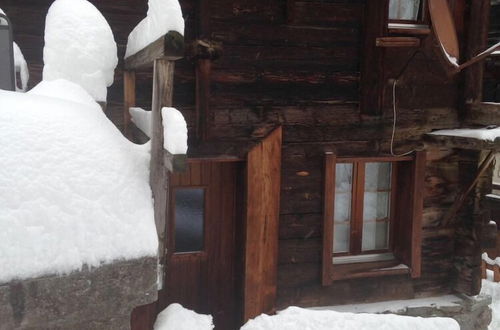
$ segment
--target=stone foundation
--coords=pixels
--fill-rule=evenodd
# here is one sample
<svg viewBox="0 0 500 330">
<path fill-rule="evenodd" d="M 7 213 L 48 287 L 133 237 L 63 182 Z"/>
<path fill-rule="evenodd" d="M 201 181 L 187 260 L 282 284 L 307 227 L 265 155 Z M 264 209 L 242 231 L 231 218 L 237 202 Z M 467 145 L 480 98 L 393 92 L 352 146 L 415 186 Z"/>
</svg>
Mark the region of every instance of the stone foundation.
<svg viewBox="0 0 500 330">
<path fill-rule="evenodd" d="M 51 276 L 12 282 L 0 285 L 0 330 L 37 329 L 59 329 L 84 330 L 88 329 L 123 330 L 130 329 L 130 314 L 134 307 L 150 303 L 157 299 L 157 257 L 149 257 L 138 259 L 118 262 L 92 269 L 86 269 L 63 276 Z"/>
</svg>

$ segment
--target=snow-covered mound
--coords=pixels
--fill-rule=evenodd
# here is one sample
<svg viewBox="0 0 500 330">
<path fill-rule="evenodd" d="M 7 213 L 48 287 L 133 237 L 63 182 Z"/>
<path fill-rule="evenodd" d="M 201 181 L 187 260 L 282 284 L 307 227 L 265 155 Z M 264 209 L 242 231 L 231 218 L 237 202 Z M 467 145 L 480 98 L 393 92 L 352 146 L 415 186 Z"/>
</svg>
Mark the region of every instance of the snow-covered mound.
<svg viewBox="0 0 500 330">
<path fill-rule="evenodd" d="M 95 6 L 86 0 L 56 0 L 50 7 L 46 18 L 43 79 L 46 80 L 65 79 L 81 85 L 96 101 L 106 101 L 107 87 L 113 84 L 114 76 L 114 70 L 118 63 L 117 48 L 111 29 L 106 20 Z"/>
<path fill-rule="evenodd" d="M 137 107 L 131 107 L 129 110 L 131 117 L 132 122 L 148 137 L 151 138 L 152 132 L 152 126 L 151 128 L 152 120 L 152 113 L 151 111 L 147 111 L 141 108 Z"/>
<path fill-rule="evenodd" d="M 15 68 L 16 72 L 19 72 L 19 74 L 21 81 L 19 82 L 16 81 L 16 90 L 19 91 L 25 92 L 27 90 L 27 86 L 29 78 L 29 72 L 28 68 L 27 63 L 21 50 L 18 45 L 14 42 L 13 44 L 14 60 Z M 21 88 L 18 88 L 17 85 L 20 85 Z M 17 80 L 17 76 L 16 74 L 16 78 Z"/>
<path fill-rule="evenodd" d="M 425 318 L 393 315 L 391 314 L 365 314 L 343 313 L 328 311 L 309 310 L 296 307 L 290 307 L 274 316 L 270 316 L 263 314 L 254 319 L 247 322 L 240 330 L 302 330 L 306 329 L 323 330 L 372 330 L 376 329 L 393 330 L 409 329 L 416 330 L 459 330 L 460 328 L 457 322 L 450 318 Z"/>
<path fill-rule="evenodd" d="M 46 96 L 0 91 L 0 228 L 0 283 L 12 280 L 51 274 L 61 274 L 80 269 L 84 264 L 95 266 L 121 259 L 128 259 L 156 255 L 158 243 L 154 221 L 152 195 L 149 184 L 149 145 L 138 146 L 126 140 L 105 116 L 97 103 L 89 104 L 83 91 L 73 94 L 75 102 Z M 43 85 L 36 89 L 38 94 L 56 95 Z M 64 82 L 58 82 L 60 88 L 64 88 Z"/>
<path fill-rule="evenodd" d="M 28 92 L 28 94 L 45 96 L 76 102 L 93 107 L 96 107 L 96 103 L 90 95 L 81 87 L 73 82 L 62 79 L 57 79 L 50 81 L 42 81 Z"/>
<path fill-rule="evenodd" d="M 154 330 L 212 330 L 214 327 L 211 315 L 198 314 L 192 310 L 186 309 L 179 304 L 175 303 L 170 305 L 158 315 L 154 325 Z"/>
<path fill-rule="evenodd" d="M 489 326 L 489 330 L 495 330 L 500 329 L 500 283 L 494 282 L 493 277 L 493 271 L 487 269 L 487 278 L 482 280 L 482 285 L 480 295 L 487 295 L 491 296 L 492 300 L 490 307 L 492 311 L 492 320 Z"/>
<path fill-rule="evenodd" d="M 149 8 L 146 16 L 133 30 L 129 36 L 125 56 L 126 58 L 138 52 L 170 31 L 176 31 L 183 35 L 185 24 L 182 15 L 182 11 L 178 0 L 149 0 L 148 3 Z"/>
<path fill-rule="evenodd" d="M 187 125 L 185 120 L 181 112 L 174 108 L 165 107 L 161 110 L 164 129 L 164 148 L 172 154 L 186 154 L 188 149 L 187 140 L 188 137 L 187 132 Z"/>
</svg>

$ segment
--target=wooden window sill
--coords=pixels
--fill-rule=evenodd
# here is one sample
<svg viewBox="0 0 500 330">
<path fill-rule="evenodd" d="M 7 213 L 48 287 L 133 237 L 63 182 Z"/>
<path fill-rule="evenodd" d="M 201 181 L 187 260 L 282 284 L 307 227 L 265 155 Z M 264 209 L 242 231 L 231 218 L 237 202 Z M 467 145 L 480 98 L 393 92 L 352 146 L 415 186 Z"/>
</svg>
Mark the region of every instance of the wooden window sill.
<svg viewBox="0 0 500 330">
<path fill-rule="evenodd" d="M 388 30 L 390 35 L 405 35 L 422 36 L 426 36 L 430 34 L 431 30 L 429 26 L 425 24 L 418 24 L 398 23 L 388 23 Z"/>
<path fill-rule="evenodd" d="M 396 260 L 390 260 L 388 261 L 383 261 L 366 263 L 348 264 L 337 264 L 332 274 L 332 280 L 334 281 L 347 279 L 362 278 L 396 275 L 406 275 L 410 274 L 410 268 Z"/>
</svg>

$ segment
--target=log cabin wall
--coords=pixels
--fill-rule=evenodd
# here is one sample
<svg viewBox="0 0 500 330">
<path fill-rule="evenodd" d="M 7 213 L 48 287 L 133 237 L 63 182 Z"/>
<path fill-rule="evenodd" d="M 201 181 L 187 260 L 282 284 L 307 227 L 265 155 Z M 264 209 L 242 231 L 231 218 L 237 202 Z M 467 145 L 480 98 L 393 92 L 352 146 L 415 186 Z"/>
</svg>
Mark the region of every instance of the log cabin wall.
<svg viewBox="0 0 500 330">
<path fill-rule="evenodd" d="M 282 170 L 277 308 L 293 304 L 307 306 L 415 297 L 450 292 L 457 284 L 464 260 L 461 256 L 470 252 L 470 248 L 457 249 L 455 242 L 455 226 L 444 226 L 439 222 L 464 182 L 461 176 L 464 156 L 470 167 L 478 166 L 479 156 L 451 150 L 430 153 L 427 160 L 423 223 L 422 276 L 413 280 L 408 276 L 379 277 L 372 280 L 342 280 L 328 287 L 321 286 L 323 167 L 325 151 L 332 150 L 339 156 L 363 156 L 388 154 L 393 123 L 391 87 L 386 88 L 384 108 L 381 115 L 361 114 L 359 109 L 360 95 L 360 68 L 365 52 L 363 48 L 365 0 L 210 0 L 207 17 L 199 17 L 199 9 L 195 0 L 180 0 L 186 21 L 186 42 L 194 41 L 201 32 L 206 38 L 222 44 L 223 54 L 212 66 L 210 81 L 211 94 L 206 121 L 206 140 L 214 142 L 245 142 L 262 135 L 263 128 L 283 125 Z M 421 135 L 434 129 L 457 127 L 460 80 L 448 78 L 433 53 L 433 37 L 423 38 L 422 52 L 415 57 L 401 78 L 397 91 L 398 114 L 395 151 L 399 153 L 411 150 L 419 145 Z M 3 0 L 1 5 L 13 22 L 15 39 L 23 51 L 30 66 L 30 87 L 41 79 L 44 15 L 52 0 Z M 119 46 L 119 55 L 122 60 L 128 32 L 146 15 L 147 0 L 92 0 L 109 21 Z M 186 59 L 176 63 L 174 96 L 174 103 L 187 117 L 191 139 L 196 135 L 196 62 Z M 108 95 L 108 115 L 120 128 L 122 115 L 122 75 L 120 67 Z M 413 49 L 387 49 L 383 66 L 388 78 L 397 76 L 411 55 Z M 149 108 L 151 101 L 151 73 L 145 72 L 137 76 L 137 105 Z M 470 237 L 471 228 L 461 230 L 464 237 Z M 468 209 L 460 217 L 471 217 L 473 210 Z M 462 287 L 474 279 L 466 275 Z"/>
</svg>

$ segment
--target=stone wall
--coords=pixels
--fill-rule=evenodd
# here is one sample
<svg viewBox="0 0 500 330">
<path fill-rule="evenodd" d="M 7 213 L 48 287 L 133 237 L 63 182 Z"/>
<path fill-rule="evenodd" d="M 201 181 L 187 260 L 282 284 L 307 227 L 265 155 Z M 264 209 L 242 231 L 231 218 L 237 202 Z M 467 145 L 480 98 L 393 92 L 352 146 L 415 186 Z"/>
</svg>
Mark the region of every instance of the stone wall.
<svg viewBox="0 0 500 330">
<path fill-rule="evenodd" d="M 130 329 L 130 314 L 134 307 L 150 303 L 157 299 L 157 257 L 152 257 L 123 261 L 91 269 L 87 268 L 64 276 L 51 276 L 12 282 L 0 285 L 0 330 L 35 329 L 76 329 L 81 330 L 90 329 L 123 330 Z"/>
</svg>

